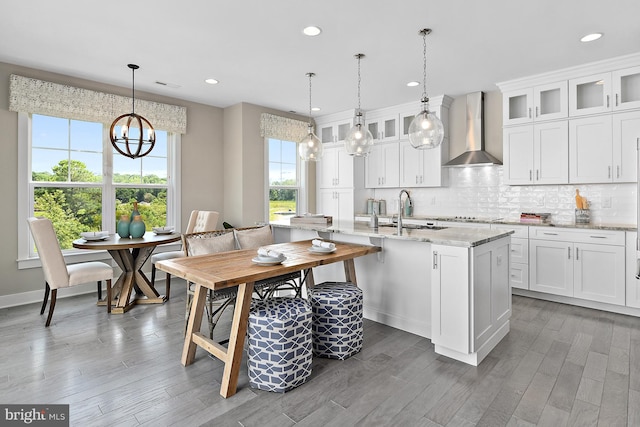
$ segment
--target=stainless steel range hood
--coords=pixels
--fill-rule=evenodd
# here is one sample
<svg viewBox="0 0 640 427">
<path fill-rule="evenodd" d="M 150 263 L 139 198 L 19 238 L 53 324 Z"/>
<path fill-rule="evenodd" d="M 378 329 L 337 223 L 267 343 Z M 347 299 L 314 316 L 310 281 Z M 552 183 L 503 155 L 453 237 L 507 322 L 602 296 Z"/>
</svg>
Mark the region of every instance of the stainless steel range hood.
<svg viewBox="0 0 640 427">
<path fill-rule="evenodd" d="M 491 165 L 501 165 L 502 162 L 484 150 L 483 106 L 484 100 L 484 92 L 475 92 L 467 95 L 466 104 L 466 151 L 462 154 L 451 160 L 443 166 L 450 167 L 461 167 Z"/>
</svg>

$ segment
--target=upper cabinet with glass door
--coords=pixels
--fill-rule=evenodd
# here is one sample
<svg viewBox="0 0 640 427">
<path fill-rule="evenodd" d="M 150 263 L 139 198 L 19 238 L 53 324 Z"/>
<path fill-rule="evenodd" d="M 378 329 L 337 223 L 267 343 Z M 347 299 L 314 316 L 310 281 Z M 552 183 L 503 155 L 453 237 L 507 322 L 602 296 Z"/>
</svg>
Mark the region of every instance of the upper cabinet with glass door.
<svg viewBox="0 0 640 427">
<path fill-rule="evenodd" d="M 354 122 L 355 110 L 348 110 L 348 111 L 337 113 L 316 118 L 316 134 L 323 144 L 328 144 L 343 143 L 351 128 Z"/>
<path fill-rule="evenodd" d="M 515 90 L 503 93 L 503 126 L 525 124 L 537 121 L 550 120 L 566 118 L 568 114 L 567 89 L 567 81 L 561 81 L 548 84 L 540 85 L 534 87 Z"/>
<path fill-rule="evenodd" d="M 388 112 L 385 114 L 381 110 L 377 110 L 376 112 L 365 115 L 365 122 L 374 139 L 378 142 L 398 141 L 399 137 L 398 115 L 397 110 Z"/>
<path fill-rule="evenodd" d="M 577 116 L 640 108 L 640 65 L 611 72 L 605 72 L 569 80 L 569 108 L 571 116 Z"/>
</svg>

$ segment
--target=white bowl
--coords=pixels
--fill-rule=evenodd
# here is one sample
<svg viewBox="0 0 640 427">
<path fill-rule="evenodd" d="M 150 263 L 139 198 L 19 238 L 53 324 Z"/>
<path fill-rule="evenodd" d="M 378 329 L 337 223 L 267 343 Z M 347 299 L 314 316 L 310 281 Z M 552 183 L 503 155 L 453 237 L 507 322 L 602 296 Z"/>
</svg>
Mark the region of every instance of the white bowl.
<svg viewBox="0 0 640 427">
<path fill-rule="evenodd" d="M 286 258 L 287 257 L 283 254 L 281 254 L 280 257 L 274 257 L 258 255 L 257 258 L 262 262 L 268 262 L 266 263 L 275 262 L 281 262 L 285 260 Z"/>
<path fill-rule="evenodd" d="M 99 231 L 95 232 L 82 232 L 80 236 L 86 240 L 98 240 L 103 239 L 109 236 L 109 232 L 107 231 Z"/>
<path fill-rule="evenodd" d="M 164 234 L 172 233 L 174 231 L 174 227 L 172 226 L 165 226 L 163 227 L 153 227 L 153 231 L 157 233 Z"/>
</svg>

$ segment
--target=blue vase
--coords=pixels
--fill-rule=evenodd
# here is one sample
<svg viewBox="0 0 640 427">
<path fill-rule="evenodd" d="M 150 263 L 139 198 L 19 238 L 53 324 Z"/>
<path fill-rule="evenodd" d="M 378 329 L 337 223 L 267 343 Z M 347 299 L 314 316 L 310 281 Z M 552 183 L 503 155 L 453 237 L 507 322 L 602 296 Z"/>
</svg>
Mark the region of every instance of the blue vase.
<svg viewBox="0 0 640 427">
<path fill-rule="evenodd" d="M 137 202 L 133 202 L 133 209 L 130 215 L 129 220 L 131 222 L 133 221 L 135 216 L 137 216 L 141 215 L 138 209 L 138 202 L 136 201 Z"/>
<path fill-rule="evenodd" d="M 122 238 L 128 238 L 130 234 L 129 227 L 130 229 L 130 220 L 128 215 L 121 215 L 121 217 L 117 224 L 117 234 Z"/>
<path fill-rule="evenodd" d="M 136 215 L 129 225 L 129 231 L 131 238 L 138 238 L 142 237 L 145 233 L 146 229 L 144 222 L 142 220 L 140 215 Z"/>
</svg>

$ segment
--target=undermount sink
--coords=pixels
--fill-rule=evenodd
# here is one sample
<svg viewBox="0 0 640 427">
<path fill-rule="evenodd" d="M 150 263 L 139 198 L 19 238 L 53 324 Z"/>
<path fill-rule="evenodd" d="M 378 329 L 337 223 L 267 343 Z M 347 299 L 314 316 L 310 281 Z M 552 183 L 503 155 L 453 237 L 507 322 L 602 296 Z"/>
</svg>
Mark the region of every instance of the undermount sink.
<svg viewBox="0 0 640 427">
<path fill-rule="evenodd" d="M 440 230 L 448 228 L 449 227 L 430 225 L 408 224 L 403 224 L 403 228 L 406 229 L 414 229 L 435 230 Z M 378 226 L 385 227 L 390 227 L 397 228 L 397 223 L 384 223 L 386 224 L 381 224 Z"/>
</svg>

